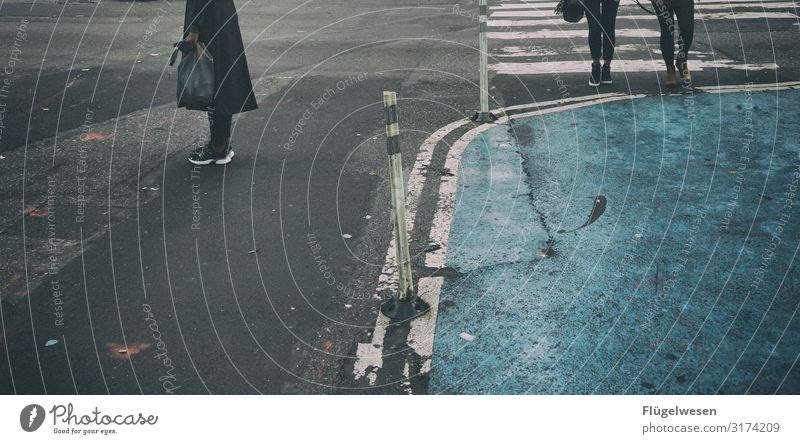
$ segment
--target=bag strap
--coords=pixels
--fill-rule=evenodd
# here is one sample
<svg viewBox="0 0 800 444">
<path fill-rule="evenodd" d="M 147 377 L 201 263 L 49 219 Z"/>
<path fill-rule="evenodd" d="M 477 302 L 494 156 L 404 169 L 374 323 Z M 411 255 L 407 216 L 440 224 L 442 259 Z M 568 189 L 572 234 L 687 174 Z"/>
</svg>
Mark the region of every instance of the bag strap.
<svg viewBox="0 0 800 444">
<path fill-rule="evenodd" d="M 175 44 L 174 43 L 174 48 L 170 57 L 169 62 L 169 67 L 173 66 L 176 60 L 181 48 L 181 43 L 183 42 L 179 42 Z"/>
<path fill-rule="evenodd" d="M 648 13 L 654 15 L 656 14 L 654 10 L 652 10 L 652 11 L 643 6 L 639 1 L 640 0 L 635 0 L 635 1 L 639 7 Z"/>
</svg>

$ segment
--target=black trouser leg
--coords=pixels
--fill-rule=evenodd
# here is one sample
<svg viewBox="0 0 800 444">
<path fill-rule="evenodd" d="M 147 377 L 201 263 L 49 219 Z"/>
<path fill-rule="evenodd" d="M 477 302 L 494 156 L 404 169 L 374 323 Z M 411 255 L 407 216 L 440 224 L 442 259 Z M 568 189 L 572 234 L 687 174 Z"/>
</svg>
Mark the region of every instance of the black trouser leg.
<svg viewBox="0 0 800 444">
<path fill-rule="evenodd" d="M 694 0 L 677 0 L 673 5 L 674 10 L 677 17 L 679 29 L 678 46 L 678 59 L 686 59 L 693 40 L 694 14 Z"/>
<path fill-rule="evenodd" d="M 592 59 L 597 60 L 601 58 L 602 54 L 602 36 L 601 13 L 600 4 L 602 0 L 585 0 L 584 3 L 589 30 L 588 37 L 588 42 Z"/>
<path fill-rule="evenodd" d="M 586 14 L 589 27 L 589 32 L 588 41 L 592 59 L 597 60 L 602 58 L 609 61 L 613 58 L 615 42 L 615 23 L 619 2 L 614 0 L 585 0 L 584 5 L 586 9 Z"/>
<path fill-rule="evenodd" d="M 665 64 L 669 67 L 674 66 L 674 38 L 673 34 L 676 26 L 672 5 L 668 5 L 661 1 L 654 1 L 653 3 L 660 27 L 660 47 Z"/>
<path fill-rule="evenodd" d="M 230 114 L 218 114 L 209 112 L 208 115 L 210 130 L 210 144 L 212 148 L 221 147 L 227 147 L 229 140 L 231 131 L 232 117 Z"/>
<path fill-rule="evenodd" d="M 602 5 L 602 19 L 601 19 L 603 26 L 603 60 L 612 61 L 615 50 L 615 23 L 620 0 L 603 0 Z"/>
</svg>

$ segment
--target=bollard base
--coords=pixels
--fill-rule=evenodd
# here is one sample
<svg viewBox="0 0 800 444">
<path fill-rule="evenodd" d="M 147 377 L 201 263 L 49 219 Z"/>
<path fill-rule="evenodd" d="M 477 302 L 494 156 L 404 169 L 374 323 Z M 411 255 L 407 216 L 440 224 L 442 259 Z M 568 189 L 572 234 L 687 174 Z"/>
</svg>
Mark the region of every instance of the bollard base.
<svg viewBox="0 0 800 444">
<path fill-rule="evenodd" d="M 483 123 L 491 123 L 499 119 L 493 113 L 489 112 L 476 112 L 471 118 L 472 122 Z"/>
<path fill-rule="evenodd" d="M 426 313 L 430 310 L 430 305 L 420 298 L 416 296 L 412 296 L 402 301 L 396 296 L 381 305 L 381 312 L 390 319 L 398 321 L 404 321 L 413 319 Z"/>
</svg>

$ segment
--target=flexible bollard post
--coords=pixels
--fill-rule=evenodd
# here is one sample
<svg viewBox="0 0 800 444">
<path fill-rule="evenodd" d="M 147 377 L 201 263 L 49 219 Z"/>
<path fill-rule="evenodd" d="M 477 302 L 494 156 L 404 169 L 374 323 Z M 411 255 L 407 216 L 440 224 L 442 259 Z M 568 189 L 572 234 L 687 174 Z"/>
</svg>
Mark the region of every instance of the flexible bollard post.
<svg viewBox="0 0 800 444">
<path fill-rule="evenodd" d="M 488 47 L 487 24 L 487 0 L 479 0 L 479 39 L 480 61 L 480 78 L 479 82 L 480 90 L 480 111 L 471 117 L 474 122 L 487 123 L 497 120 L 497 117 L 489 111 L 488 70 Z"/>
<path fill-rule="evenodd" d="M 399 283 L 399 293 L 381 305 L 381 312 L 390 319 L 399 320 L 406 320 L 414 318 L 428 311 L 430 306 L 415 295 L 412 278 L 410 252 L 409 248 L 405 217 L 405 193 L 399 137 L 399 127 L 397 109 L 397 101 L 395 92 L 384 91 L 383 98 L 386 120 L 387 151 L 388 157 L 390 190 L 392 205 L 392 216 Z"/>
</svg>

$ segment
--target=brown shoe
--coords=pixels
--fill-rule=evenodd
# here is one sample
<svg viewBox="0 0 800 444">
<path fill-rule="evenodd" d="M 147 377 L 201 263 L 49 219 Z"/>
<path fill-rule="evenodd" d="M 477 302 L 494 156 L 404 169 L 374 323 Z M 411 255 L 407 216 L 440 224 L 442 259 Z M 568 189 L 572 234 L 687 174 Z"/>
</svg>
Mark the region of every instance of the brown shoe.
<svg viewBox="0 0 800 444">
<path fill-rule="evenodd" d="M 688 68 L 687 59 L 679 59 L 676 63 L 676 68 L 681 74 L 682 80 L 684 84 L 691 84 L 692 80 L 691 74 Z"/>
<path fill-rule="evenodd" d="M 676 76 L 675 67 L 673 66 L 668 66 L 667 69 L 667 74 L 665 84 L 665 86 L 672 88 L 677 86 L 677 80 Z"/>
</svg>

